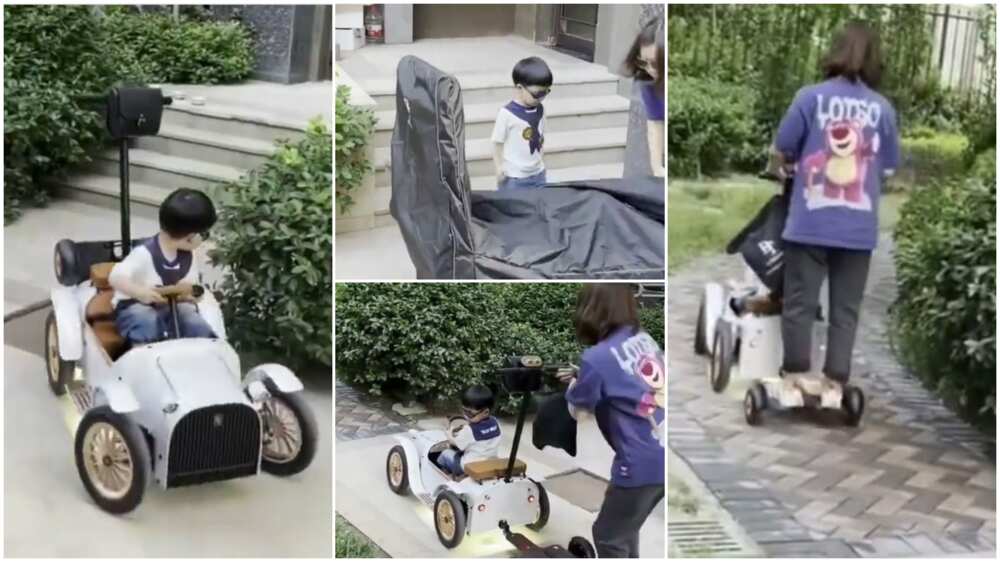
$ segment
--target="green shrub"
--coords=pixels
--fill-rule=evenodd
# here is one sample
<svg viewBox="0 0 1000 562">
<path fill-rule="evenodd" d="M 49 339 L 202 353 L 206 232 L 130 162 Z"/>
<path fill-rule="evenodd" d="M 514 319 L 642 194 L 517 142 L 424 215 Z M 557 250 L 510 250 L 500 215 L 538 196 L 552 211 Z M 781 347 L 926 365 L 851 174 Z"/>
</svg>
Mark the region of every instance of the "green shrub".
<svg viewBox="0 0 1000 562">
<path fill-rule="evenodd" d="M 366 175 L 373 171 L 373 166 L 366 153 L 366 148 L 371 140 L 376 124 L 376 119 L 373 111 L 356 107 L 350 104 L 350 87 L 338 84 L 336 91 L 335 110 L 336 114 L 335 137 L 336 163 L 336 197 L 338 213 L 345 213 L 353 204 L 352 191 L 361 185 Z"/>
<path fill-rule="evenodd" d="M 983 169 L 984 176 L 961 179 L 955 178 L 915 190 L 903 207 L 895 235 L 897 245 L 895 256 L 899 294 L 892 311 L 894 333 L 903 362 L 968 419 L 990 432 L 994 431 L 996 406 L 996 300 L 996 221 L 995 217 L 996 189 L 995 170 Z"/>
<path fill-rule="evenodd" d="M 249 76 L 252 70 L 254 59 L 252 40 L 249 30 L 237 22 L 198 21 L 185 16 L 176 21 L 169 15 L 157 13 L 135 13 L 124 7 L 107 7 L 102 22 L 107 48 L 112 58 L 119 62 L 123 77 L 135 82 L 158 83 L 189 83 L 208 84 L 237 82 Z"/>
<path fill-rule="evenodd" d="M 975 178 L 988 178 L 994 176 L 996 172 L 996 148 L 991 148 L 982 152 L 977 155 L 971 168 L 970 167 L 969 175 Z"/>
<path fill-rule="evenodd" d="M 308 126 L 306 138 L 296 143 L 280 142 L 278 150 L 265 164 L 233 183 L 224 186 L 216 248 L 210 254 L 213 262 L 224 267 L 225 275 L 219 287 L 224 295 L 222 305 L 231 338 L 238 349 L 278 357 L 283 361 L 331 365 L 332 256 L 331 141 L 329 130 L 318 120 Z"/>
<path fill-rule="evenodd" d="M 338 378 L 374 394 L 410 395 L 426 402 L 446 401 L 455 397 L 470 384 L 481 382 L 498 388 L 495 371 L 509 355 L 538 354 L 548 363 L 578 362 L 582 348 L 576 341 L 572 320 L 579 284 L 470 284 L 428 283 L 382 284 L 351 283 L 336 285 L 336 366 Z M 641 311 L 643 325 L 658 341 L 663 342 L 663 307 L 652 307 Z M 501 411 L 513 412 L 513 403 L 501 393 L 499 401 Z M 558 388 L 551 377 L 547 382 L 550 388 Z"/>
<path fill-rule="evenodd" d="M 4 197 L 5 221 L 17 218 L 23 204 L 40 205 L 47 201 L 47 192 L 42 180 L 86 159 L 88 150 L 100 140 L 102 124 L 98 114 L 79 105 L 73 96 L 104 91 L 114 80 L 114 67 L 101 47 L 99 22 L 88 7 L 79 6 L 4 6 Z"/>
<path fill-rule="evenodd" d="M 750 167 L 761 157 L 768 141 L 759 135 L 754 124 L 755 93 L 751 90 L 735 84 L 695 78 L 672 77 L 669 82 L 668 161 L 670 175 L 676 177 L 710 175 L 724 172 L 731 164 L 741 168 Z"/>
<path fill-rule="evenodd" d="M 909 185 L 930 183 L 934 181 L 963 173 L 966 168 L 966 152 L 969 140 L 961 134 L 937 132 L 924 127 L 916 129 L 901 139 L 901 149 L 902 165 L 899 171 L 899 180 Z"/>
</svg>

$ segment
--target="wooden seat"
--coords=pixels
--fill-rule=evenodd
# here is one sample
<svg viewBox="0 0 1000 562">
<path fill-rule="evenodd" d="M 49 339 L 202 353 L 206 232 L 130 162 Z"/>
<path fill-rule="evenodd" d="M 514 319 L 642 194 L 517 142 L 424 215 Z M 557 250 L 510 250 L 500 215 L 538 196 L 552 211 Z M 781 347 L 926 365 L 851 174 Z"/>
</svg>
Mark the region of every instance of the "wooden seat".
<svg viewBox="0 0 1000 562">
<path fill-rule="evenodd" d="M 480 461 L 470 462 L 464 466 L 464 473 L 477 482 L 481 482 L 493 479 L 502 478 L 506 476 L 509 459 L 501 458 L 496 458 Z M 527 464 L 520 460 L 515 460 L 512 476 L 524 476 L 526 473 Z"/>
<path fill-rule="evenodd" d="M 114 266 L 114 262 L 104 262 L 92 265 L 90 271 L 90 278 L 94 287 L 98 289 L 97 293 L 87 304 L 85 312 L 86 321 L 91 325 L 97 338 L 110 357 L 114 360 L 124 352 L 126 347 L 126 341 L 119 333 L 114 321 L 114 307 L 112 303 L 114 292 L 108 281 L 111 270 Z"/>
</svg>

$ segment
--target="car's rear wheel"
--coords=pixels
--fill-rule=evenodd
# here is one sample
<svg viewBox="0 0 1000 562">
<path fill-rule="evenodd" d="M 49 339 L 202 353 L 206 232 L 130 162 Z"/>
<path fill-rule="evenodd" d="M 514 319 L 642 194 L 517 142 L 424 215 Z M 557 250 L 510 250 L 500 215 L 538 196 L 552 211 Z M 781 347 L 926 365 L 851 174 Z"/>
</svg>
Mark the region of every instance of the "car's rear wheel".
<svg viewBox="0 0 1000 562">
<path fill-rule="evenodd" d="M 456 548 L 464 538 L 466 530 L 466 514 L 465 505 L 457 495 L 449 490 L 444 490 L 436 499 L 434 505 L 434 515 L 435 529 L 440 542 L 448 549 Z"/>
<path fill-rule="evenodd" d="M 47 377 L 50 388 L 56 396 L 62 396 L 66 391 L 66 387 L 73 379 L 76 365 L 75 361 L 63 361 L 59 355 L 58 328 L 54 311 L 50 311 L 45 323 L 45 340 Z"/>
<path fill-rule="evenodd" d="M 138 425 L 125 416 L 115 413 L 105 405 L 90 410 L 84 415 L 76 431 L 75 444 L 75 457 L 79 475 L 88 493 L 101 508 L 111 513 L 118 514 L 130 512 L 141 503 L 151 466 L 150 455 L 144 436 Z"/>
<path fill-rule="evenodd" d="M 284 393 L 277 389 L 272 382 L 266 381 L 266 385 L 271 395 L 264 403 L 260 413 L 263 425 L 261 469 L 269 473 L 281 476 L 297 474 L 309 466 L 315 456 L 317 439 L 317 424 L 311 409 L 305 401 L 300 393 Z"/>
<path fill-rule="evenodd" d="M 400 445 L 396 445 L 390 451 L 387 457 L 386 466 L 386 471 L 387 481 L 391 490 L 395 493 L 401 495 L 405 495 L 409 493 L 408 468 L 404 448 Z"/>
<path fill-rule="evenodd" d="M 590 541 L 583 537 L 579 536 L 575 536 L 570 539 L 567 550 L 576 558 L 597 558 L 596 550 Z"/>
</svg>

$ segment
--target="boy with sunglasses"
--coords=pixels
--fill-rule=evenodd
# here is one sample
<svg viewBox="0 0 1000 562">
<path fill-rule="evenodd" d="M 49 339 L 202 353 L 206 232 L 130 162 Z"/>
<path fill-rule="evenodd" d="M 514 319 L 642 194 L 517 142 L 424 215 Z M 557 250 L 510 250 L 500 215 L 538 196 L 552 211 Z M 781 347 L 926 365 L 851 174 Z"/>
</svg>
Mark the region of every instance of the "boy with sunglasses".
<svg viewBox="0 0 1000 562">
<path fill-rule="evenodd" d="M 545 61 L 538 57 L 529 57 L 518 62 L 513 69 L 512 76 L 515 88 L 512 101 L 499 110 L 493 132 L 494 152 L 493 156 L 499 189 L 544 187 L 546 181 L 545 167 L 542 159 L 545 123 L 542 101 L 550 92 L 554 76 Z"/>
<path fill-rule="evenodd" d="M 492 391 L 484 385 L 473 385 L 465 390 L 461 399 L 463 416 L 468 423 L 456 429 L 454 433 L 449 432 L 448 439 L 452 446 L 441 453 L 437 461 L 439 466 L 456 476 L 464 475 L 464 468 L 468 463 L 497 457 L 501 438 L 501 431 L 497 419 L 490 414 L 494 403 L 494 396 Z"/>
<path fill-rule="evenodd" d="M 182 284 L 196 284 L 199 278 L 193 252 L 209 236 L 209 230 L 217 220 L 216 211 L 210 199 L 203 193 L 194 189 L 180 188 L 168 195 L 161 205 L 159 211 L 160 232 L 133 249 L 125 259 L 115 265 L 110 273 L 109 282 L 115 292 L 112 301 L 115 308 L 115 320 L 119 333 L 128 341 L 134 343 L 150 343 L 164 339 L 172 324 L 168 322 L 169 310 L 165 305 L 167 300 L 156 291 L 155 287 Z M 211 328 L 198 312 L 194 302 L 179 302 L 177 308 L 181 333 L 178 337 L 215 337 Z"/>
</svg>

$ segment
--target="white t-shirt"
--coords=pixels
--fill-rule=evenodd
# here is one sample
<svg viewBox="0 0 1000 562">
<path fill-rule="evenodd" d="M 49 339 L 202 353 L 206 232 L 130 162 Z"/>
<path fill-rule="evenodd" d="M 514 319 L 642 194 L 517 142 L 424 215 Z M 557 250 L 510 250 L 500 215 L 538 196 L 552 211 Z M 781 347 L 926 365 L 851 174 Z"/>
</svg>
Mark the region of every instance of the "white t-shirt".
<svg viewBox="0 0 1000 562">
<path fill-rule="evenodd" d="M 110 274 L 110 280 L 113 285 L 116 279 L 128 279 L 134 284 L 150 288 L 181 283 L 196 284 L 199 279 L 196 262 L 191 251 L 179 251 L 174 260 L 168 261 L 159 246 L 157 236 L 153 236 L 131 250 L 126 258 L 114 266 Z M 132 297 L 116 290 L 111 302 L 115 307 L 120 301 L 132 299 Z"/>
<path fill-rule="evenodd" d="M 545 169 L 543 161 L 542 147 L 544 139 L 545 122 L 544 111 L 541 105 L 531 108 L 519 107 L 526 115 L 531 116 L 537 112 L 541 114 L 538 123 L 538 130 L 539 142 L 533 147 L 531 141 L 533 134 L 531 123 L 514 114 L 509 107 L 517 102 L 512 102 L 499 110 L 492 135 L 492 142 L 503 144 L 503 171 L 506 176 L 514 178 L 521 178 L 536 175 Z"/>
<path fill-rule="evenodd" d="M 491 416 L 483 420 L 463 426 L 453 438 L 455 446 L 464 452 L 460 460 L 463 468 L 470 462 L 480 461 L 494 458 L 498 456 L 501 433 L 499 424 L 495 418 Z"/>
</svg>

